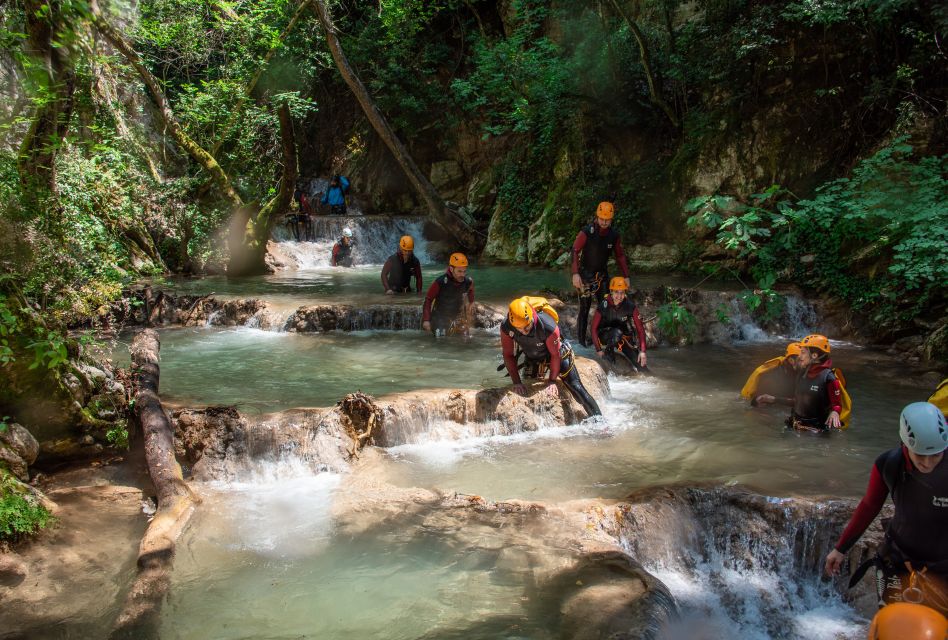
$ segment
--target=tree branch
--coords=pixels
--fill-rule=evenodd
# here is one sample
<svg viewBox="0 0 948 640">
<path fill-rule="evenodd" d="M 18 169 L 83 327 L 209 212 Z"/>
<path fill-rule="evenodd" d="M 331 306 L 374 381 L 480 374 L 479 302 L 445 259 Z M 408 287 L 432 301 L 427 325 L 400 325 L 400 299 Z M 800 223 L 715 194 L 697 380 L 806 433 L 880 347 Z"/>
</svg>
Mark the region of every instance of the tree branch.
<svg viewBox="0 0 948 640">
<path fill-rule="evenodd" d="M 613 6 L 629 27 L 639 47 L 641 63 L 646 77 L 651 102 L 662 110 L 676 129 L 680 127 L 680 122 L 675 113 L 659 93 L 657 89 L 651 65 L 649 52 L 643 35 L 638 26 L 619 5 L 618 0 L 611 0 Z"/>
<path fill-rule="evenodd" d="M 108 21 L 101 13 L 96 0 L 90 3 L 94 25 L 102 34 L 128 61 L 135 69 L 148 89 L 156 106 L 163 123 L 181 148 L 209 173 L 217 186 L 234 207 L 242 206 L 243 202 L 226 174 L 215 158 L 190 137 L 179 123 L 170 107 L 158 81 L 145 66 L 138 54 L 131 45 Z"/>
</svg>

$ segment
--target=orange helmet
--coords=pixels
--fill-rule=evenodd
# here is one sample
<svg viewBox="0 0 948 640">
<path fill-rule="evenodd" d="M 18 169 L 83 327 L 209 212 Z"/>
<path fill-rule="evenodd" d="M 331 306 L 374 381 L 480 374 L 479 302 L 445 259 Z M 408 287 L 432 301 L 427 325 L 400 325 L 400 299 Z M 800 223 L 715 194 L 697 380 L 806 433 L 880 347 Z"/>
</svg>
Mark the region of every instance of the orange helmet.
<svg viewBox="0 0 948 640">
<path fill-rule="evenodd" d="M 511 324 L 516 328 L 521 329 L 527 327 L 532 322 L 533 316 L 533 309 L 527 301 L 525 297 L 521 297 L 512 301 L 509 306 L 509 319 Z"/>
<path fill-rule="evenodd" d="M 623 277 L 617 277 L 612 278 L 609 283 L 609 291 L 627 291 L 628 287 Z"/>
<path fill-rule="evenodd" d="M 450 255 L 449 260 L 449 265 L 452 267 L 468 267 L 468 261 L 465 255 L 461 253 L 457 252 Z"/>
<path fill-rule="evenodd" d="M 597 217 L 609 220 L 613 219 L 614 215 L 614 206 L 612 202 L 604 201 L 599 203 L 596 213 Z"/>
<path fill-rule="evenodd" d="M 785 356 L 787 357 L 800 355 L 802 348 L 801 343 L 797 342 L 793 342 L 787 346 Z"/>
<path fill-rule="evenodd" d="M 819 350 L 827 354 L 829 354 L 831 350 L 829 341 L 825 336 L 818 334 L 811 334 L 802 339 L 799 343 L 801 347 L 814 348 Z"/>
<path fill-rule="evenodd" d="M 875 616 L 871 624 L 869 632 L 869 640 L 944 640 L 948 635 L 948 620 L 937 611 L 924 605 L 901 602 L 885 605 Z"/>
<path fill-rule="evenodd" d="M 403 251 L 413 251 L 414 245 L 414 241 L 412 237 L 408 235 L 400 237 L 399 246 Z"/>
</svg>

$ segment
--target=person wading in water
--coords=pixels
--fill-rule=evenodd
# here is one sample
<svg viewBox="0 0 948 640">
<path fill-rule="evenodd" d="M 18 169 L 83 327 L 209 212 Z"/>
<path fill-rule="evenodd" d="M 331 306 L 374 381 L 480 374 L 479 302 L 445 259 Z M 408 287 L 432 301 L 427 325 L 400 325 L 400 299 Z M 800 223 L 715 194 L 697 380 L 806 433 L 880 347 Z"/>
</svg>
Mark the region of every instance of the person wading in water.
<svg viewBox="0 0 948 640">
<path fill-rule="evenodd" d="M 601 302 L 594 313 L 591 330 L 594 348 L 599 356 L 615 362 L 616 353 L 621 354 L 636 371 L 647 372 L 645 330 L 636 306 L 627 295 L 628 287 L 625 278 L 615 277 L 610 280 L 609 287 L 610 293 Z"/>
<path fill-rule="evenodd" d="M 446 273 L 434 280 L 427 293 L 423 307 L 423 321 L 422 326 L 425 331 L 433 331 L 435 335 L 457 334 L 468 335 L 471 321 L 472 306 L 474 302 L 474 284 L 472 279 L 467 276 L 468 259 L 461 253 L 453 253 L 450 257 Z"/>
<path fill-rule="evenodd" d="M 340 238 L 334 245 L 332 249 L 331 260 L 331 266 L 353 267 L 353 262 L 352 252 L 353 244 L 352 245 L 353 232 L 349 227 L 345 227 Z"/>
<path fill-rule="evenodd" d="M 381 279 L 385 293 L 389 295 L 396 293 L 406 293 L 411 291 L 411 280 L 414 275 L 415 280 L 416 292 L 420 293 L 422 288 L 422 273 L 419 260 L 413 255 L 414 241 L 411 236 L 405 235 L 400 238 L 398 251 L 386 260 L 382 268 Z"/>
</svg>

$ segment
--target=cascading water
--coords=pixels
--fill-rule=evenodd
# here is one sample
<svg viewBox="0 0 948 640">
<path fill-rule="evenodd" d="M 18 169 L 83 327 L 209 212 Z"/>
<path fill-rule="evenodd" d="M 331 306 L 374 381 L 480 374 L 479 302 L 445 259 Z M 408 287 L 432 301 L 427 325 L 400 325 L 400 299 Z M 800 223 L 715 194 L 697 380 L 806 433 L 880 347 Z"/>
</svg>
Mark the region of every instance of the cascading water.
<svg viewBox="0 0 948 640">
<path fill-rule="evenodd" d="M 866 621 L 841 600 L 832 583 L 820 581 L 821 560 L 831 545 L 845 514 L 832 504 L 769 498 L 727 489 L 709 490 L 682 490 L 670 505 L 663 497 L 634 505 L 624 514 L 619 536 L 622 547 L 669 587 L 682 609 L 683 618 L 670 629 L 663 640 L 715 640 L 726 637 L 742 640 L 855 640 L 863 638 Z"/>
<path fill-rule="evenodd" d="M 312 242 L 295 241 L 289 228 L 283 225 L 277 226 L 273 235 L 278 244 L 275 250 L 283 261 L 289 263 L 290 268 L 301 270 L 317 269 L 330 266 L 332 246 L 342 235 L 343 229 L 347 227 L 353 231 L 353 256 L 355 265 L 381 265 L 397 248 L 399 238 L 404 235 L 412 236 L 415 242 L 414 253 L 423 265 L 431 262 L 427 250 L 427 242 L 423 235 L 424 220 L 419 217 L 389 217 L 348 215 L 339 217 L 317 216 L 313 220 L 313 227 L 316 240 Z"/>
</svg>

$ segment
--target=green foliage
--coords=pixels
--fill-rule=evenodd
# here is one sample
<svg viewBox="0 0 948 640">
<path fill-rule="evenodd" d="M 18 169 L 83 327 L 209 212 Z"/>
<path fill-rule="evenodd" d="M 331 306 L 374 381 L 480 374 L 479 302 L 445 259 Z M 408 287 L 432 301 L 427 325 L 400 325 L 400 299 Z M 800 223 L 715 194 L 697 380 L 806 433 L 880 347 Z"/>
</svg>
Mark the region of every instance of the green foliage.
<svg viewBox="0 0 948 640">
<path fill-rule="evenodd" d="M 948 200 L 948 156 L 912 159 L 912 148 L 900 139 L 857 165 L 850 176 L 821 185 L 812 198 L 789 202 L 787 193 L 776 187 L 752 197 L 750 203 L 741 203 L 730 197 L 706 196 L 688 203 L 689 225 L 703 225 L 716 232 L 716 242 L 739 257 L 747 260 L 760 288 L 744 297 L 750 309 L 763 308 L 769 316 L 780 312 L 772 288 L 778 277 L 791 277 L 843 298 L 856 309 L 874 307 L 874 316 L 881 321 L 905 320 L 945 296 L 944 282 L 948 282 L 948 211 L 943 204 Z"/>
<path fill-rule="evenodd" d="M 685 307 L 676 301 L 671 301 L 659 307 L 656 312 L 658 327 L 670 340 L 678 340 L 692 337 L 697 326 L 697 321 L 694 315 Z"/>
<path fill-rule="evenodd" d="M 128 449 L 129 443 L 129 435 L 127 427 L 127 421 L 123 419 L 116 422 L 114 426 L 106 432 L 106 438 L 113 447 L 123 450 Z"/>
<path fill-rule="evenodd" d="M 716 318 L 719 323 L 727 325 L 731 323 L 732 321 L 729 310 L 724 303 L 720 303 L 720 304 L 716 306 L 714 310 Z"/>
<path fill-rule="evenodd" d="M 3 416 L 0 419 L 0 433 L 5 432 L 9 427 L 10 422 L 11 418 L 10 416 Z"/>
<path fill-rule="evenodd" d="M 32 351 L 34 357 L 28 368 L 32 370 L 41 367 L 51 370 L 56 369 L 68 361 L 68 353 L 65 336 L 59 331 L 50 329 L 36 322 L 30 322 L 25 319 L 30 314 L 29 310 L 15 308 L 14 300 L 0 293 L 0 365 L 11 363 L 26 351 Z"/>
<path fill-rule="evenodd" d="M 32 496 L 23 494 L 16 481 L 4 470 L 0 469 L 0 540 L 14 542 L 26 536 L 34 534 L 53 523 L 55 519 L 46 508 L 36 502 Z"/>
</svg>

